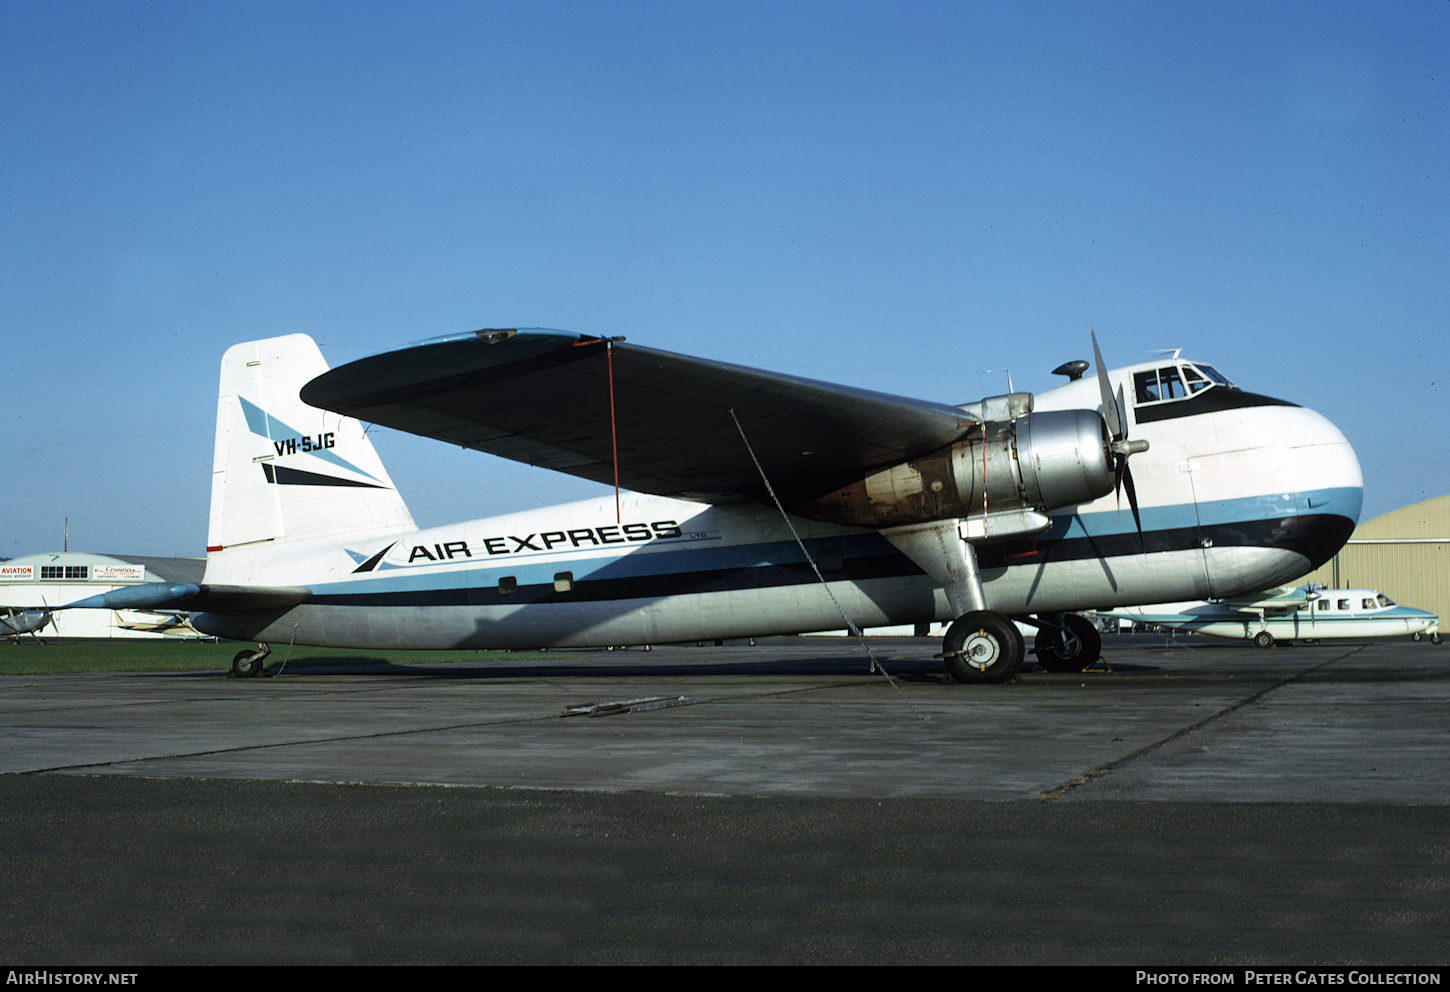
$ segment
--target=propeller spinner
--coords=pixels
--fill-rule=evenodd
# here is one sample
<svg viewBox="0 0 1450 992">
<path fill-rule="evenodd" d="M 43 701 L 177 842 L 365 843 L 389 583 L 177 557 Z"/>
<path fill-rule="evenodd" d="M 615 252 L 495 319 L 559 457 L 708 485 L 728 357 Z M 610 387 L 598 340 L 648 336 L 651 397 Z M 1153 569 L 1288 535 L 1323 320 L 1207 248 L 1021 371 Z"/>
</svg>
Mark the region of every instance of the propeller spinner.
<svg viewBox="0 0 1450 992">
<path fill-rule="evenodd" d="M 1123 391 L 1121 385 L 1115 398 L 1093 329 L 1090 326 L 1090 331 L 1103 410 L 1103 415 L 1110 434 L 1110 449 L 1114 455 L 1115 490 L 1121 507 L 1121 493 L 1126 490 L 1136 526 L 1141 540 L 1142 528 L 1136 492 L 1128 462 L 1130 455 L 1148 450 L 1150 444 L 1145 440 L 1129 441 Z"/>
</svg>

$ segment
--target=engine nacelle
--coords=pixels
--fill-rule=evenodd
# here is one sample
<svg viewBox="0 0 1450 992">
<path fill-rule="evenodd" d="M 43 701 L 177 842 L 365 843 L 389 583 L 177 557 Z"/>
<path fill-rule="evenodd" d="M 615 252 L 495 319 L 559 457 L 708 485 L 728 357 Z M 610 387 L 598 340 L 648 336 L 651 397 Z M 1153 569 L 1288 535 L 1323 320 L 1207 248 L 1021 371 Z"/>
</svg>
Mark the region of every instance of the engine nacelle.
<svg viewBox="0 0 1450 992">
<path fill-rule="evenodd" d="M 1098 412 L 1087 410 L 1023 412 L 1011 419 L 985 421 L 965 439 L 929 455 L 891 467 L 838 490 L 793 511 L 805 517 L 849 525 L 886 527 L 954 518 L 992 518 L 1000 513 L 1020 517 L 1023 511 L 1047 512 L 1057 508 L 1091 501 L 1114 491 L 1113 457 L 1106 425 Z M 1005 407 L 1002 396 L 980 404 L 989 415 Z M 1013 406 L 1030 410 L 1030 399 Z"/>
</svg>

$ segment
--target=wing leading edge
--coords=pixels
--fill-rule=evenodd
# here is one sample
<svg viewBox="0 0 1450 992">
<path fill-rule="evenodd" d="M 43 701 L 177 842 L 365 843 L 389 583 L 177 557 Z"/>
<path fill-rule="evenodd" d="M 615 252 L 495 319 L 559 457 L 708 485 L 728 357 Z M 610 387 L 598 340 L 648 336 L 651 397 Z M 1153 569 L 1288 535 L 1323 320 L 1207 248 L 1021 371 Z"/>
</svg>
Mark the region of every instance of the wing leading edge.
<svg viewBox="0 0 1450 992">
<path fill-rule="evenodd" d="M 764 499 L 766 493 L 730 413 L 733 409 L 774 486 L 788 504 L 801 504 L 875 471 L 939 449 L 963 437 L 972 417 L 958 408 L 805 379 L 554 330 L 483 330 L 428 340 L 343 365 L 312 380 L 300 391 L 304 402 L 351 417 L 608 484 L 615 480 L 611 443 L 611 364 L 620 485 L 635 491 L 710 503 Z"/>
</svg>

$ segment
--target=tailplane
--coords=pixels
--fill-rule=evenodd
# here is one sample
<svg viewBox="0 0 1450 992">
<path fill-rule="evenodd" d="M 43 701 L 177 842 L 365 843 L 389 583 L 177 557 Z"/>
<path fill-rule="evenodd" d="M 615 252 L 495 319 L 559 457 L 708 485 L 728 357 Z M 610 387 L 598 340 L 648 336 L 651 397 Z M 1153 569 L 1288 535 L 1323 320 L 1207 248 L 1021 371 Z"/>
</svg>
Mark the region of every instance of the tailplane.
<svg viewBox="0 0 1450 992">
<path fill-rule="evenodd" d="M 354 533 L 393 533 L 417 528 L 359 421 L 309 406 L 297 395 L 304 384 L 329 369 L 312 338 L 296 334 L 234 345 L 222 358 L 207 553 L 263 542 L 286 542 Z"/>
</svg>

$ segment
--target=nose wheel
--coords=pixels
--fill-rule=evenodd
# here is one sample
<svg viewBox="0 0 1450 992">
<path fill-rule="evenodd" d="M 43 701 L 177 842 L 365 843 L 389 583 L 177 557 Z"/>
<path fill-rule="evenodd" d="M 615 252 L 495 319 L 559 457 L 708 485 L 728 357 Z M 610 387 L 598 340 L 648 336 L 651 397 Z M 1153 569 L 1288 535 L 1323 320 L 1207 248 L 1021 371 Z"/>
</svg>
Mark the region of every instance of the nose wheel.
<svg viewBox="0 0 1450 992">
<path fill-rule="evenodd" d="M 967 684 L 1006 683 L 1020 671 L 1025 655 L 1025 644 L 1016 626 L 1007 617 L 988 611 L 972 611 L 958 618 L 949 627 L 943 643 L 943 658 L 949 673 L 956 682 Z"/>
</svg>

